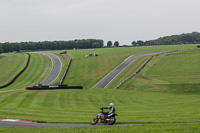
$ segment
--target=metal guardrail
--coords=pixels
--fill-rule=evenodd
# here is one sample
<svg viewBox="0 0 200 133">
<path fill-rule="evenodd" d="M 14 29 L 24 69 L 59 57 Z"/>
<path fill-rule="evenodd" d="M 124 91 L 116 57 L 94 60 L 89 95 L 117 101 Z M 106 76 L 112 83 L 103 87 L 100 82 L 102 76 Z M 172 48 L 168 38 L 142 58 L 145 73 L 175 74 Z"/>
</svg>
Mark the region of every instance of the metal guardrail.
<svg viewBox="0 0 200 133">
<path fill-rule="evenodd" d="M 72 61 L 72 57 L 69 62 L 65 72 L 61 80 L 60 85 L 62 85 L 66 76 Z"/>
</svg>

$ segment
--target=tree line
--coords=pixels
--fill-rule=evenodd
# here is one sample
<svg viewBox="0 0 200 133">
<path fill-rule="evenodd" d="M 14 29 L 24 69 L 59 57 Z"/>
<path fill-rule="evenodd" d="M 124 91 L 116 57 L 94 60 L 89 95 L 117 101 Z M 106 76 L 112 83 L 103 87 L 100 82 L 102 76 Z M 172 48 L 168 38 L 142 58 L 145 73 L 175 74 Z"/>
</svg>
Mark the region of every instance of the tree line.
<svg viewBox="0 0 200 133">
<path fill-rule="evenodd" d="M 0 43 L 0 53 L 1 51 L 1 45 L 4 52 L 20 51 L 21 50 L 31 50 L 35 51 L 40 50 L 57 50 L 79 48 L 79 49 L 94 48 L 101 48 L 105 45 L 104 44 L 103 40 L 97 39 L 81 39 L 81 40 L 63 41 L 52 41 L 34 42 L 17 42 L 9 43 L 11 42 Z"/>
<path fill-rule="evenodd" d="M 0 46 L 0 55 L 3 51 L 3 49 L 1 45 Z"/>
<path fill-rule="evenodd" d="M 191 32 L 193 33 L 185 33 L 180 35 L 176 35 L 161 37 L 157 39 L 153 40 L 143 41 L 142 40 L 134 41 L 132 42 L 132 46 L 142 46 L 157 45 L 168 45 L 183 44 L 200 44 L 200 33 L 196 32 Z"/>
</svg>

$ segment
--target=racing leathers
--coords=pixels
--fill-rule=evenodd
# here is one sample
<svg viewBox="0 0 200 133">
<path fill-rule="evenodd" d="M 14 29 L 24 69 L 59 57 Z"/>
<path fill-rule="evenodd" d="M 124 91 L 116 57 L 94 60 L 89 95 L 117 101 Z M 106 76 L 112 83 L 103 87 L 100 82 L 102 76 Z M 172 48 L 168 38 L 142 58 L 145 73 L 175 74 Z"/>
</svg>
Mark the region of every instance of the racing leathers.
<svg viewBox="0 0 200 133">
<path fill-rule="evenodd" d="M 101 109 L 110 109 L 109 112 L 106 112 L 103 114 L 108 115 L 114 113 L 115 113 L 115 109 L 114 106 L 110 106 L 106 107 L 102 107 Z"/>
</svg>

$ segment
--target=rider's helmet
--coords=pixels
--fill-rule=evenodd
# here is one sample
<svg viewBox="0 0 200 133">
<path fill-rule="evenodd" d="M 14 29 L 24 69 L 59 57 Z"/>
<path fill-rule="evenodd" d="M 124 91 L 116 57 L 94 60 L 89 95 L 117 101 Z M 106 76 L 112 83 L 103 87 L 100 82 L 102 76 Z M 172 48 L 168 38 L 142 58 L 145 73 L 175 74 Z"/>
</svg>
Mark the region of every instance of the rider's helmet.
<svg viewBox="0 0 200 133">
<path fill-rule="evenodd" d="M 114 107 L 114 104 L 112 103 L 110 103 L 110 106 Z"/>
</svg>

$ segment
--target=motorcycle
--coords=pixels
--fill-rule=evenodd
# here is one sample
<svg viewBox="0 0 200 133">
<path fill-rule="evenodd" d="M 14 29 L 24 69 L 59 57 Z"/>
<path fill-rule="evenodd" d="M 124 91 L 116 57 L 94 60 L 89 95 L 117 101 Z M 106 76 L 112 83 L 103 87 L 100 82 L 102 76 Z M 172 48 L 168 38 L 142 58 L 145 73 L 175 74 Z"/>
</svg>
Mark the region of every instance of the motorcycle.
<svg viewBox="0 0 200 133">
<path fill-rule="evenodd" d="M 109 125 L 113 125 L 116 121 L 116 120 L 115 116 L 119 116 L 115 113 L 112 113 L 108 115 L 105 115 L 105 110 L 104 112 L 103 108 L 99 108 L 103 111 L 100 111 L 100 113 L 96 115 L 96 117 L 91 120 L 91 125 L 93 125 L 97 124 L 97 123 L 99 120 L 100 118 L 100 122 L 103 123 L 107 123 Z"/>
</svg>

